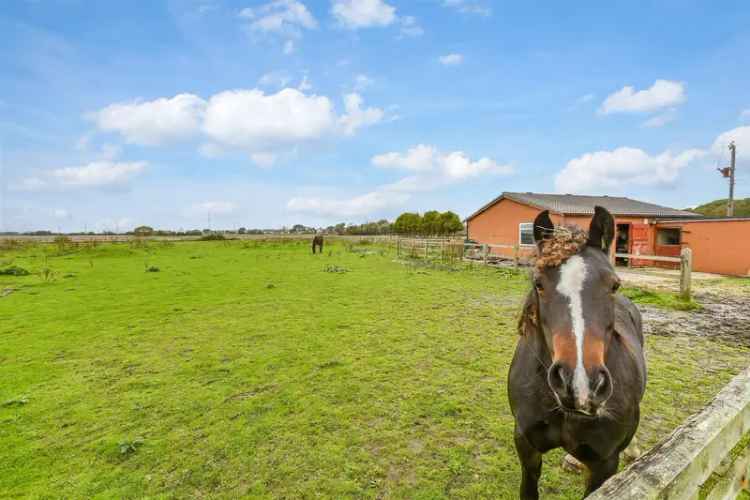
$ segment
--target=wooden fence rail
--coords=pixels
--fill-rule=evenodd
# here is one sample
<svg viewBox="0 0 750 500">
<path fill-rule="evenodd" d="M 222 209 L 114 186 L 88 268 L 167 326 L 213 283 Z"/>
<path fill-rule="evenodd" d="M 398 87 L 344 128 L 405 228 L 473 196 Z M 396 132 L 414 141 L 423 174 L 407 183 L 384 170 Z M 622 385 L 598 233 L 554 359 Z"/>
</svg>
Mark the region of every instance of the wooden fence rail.
<svg viewBox="0 0 750 500">
<path fill-rule="evenodd" d="M 682 248 L 680 257 L 674 257 L 650 255 L 619 253 L 614 254 L 614 258 L 624 258 L 638 260 L 646 260 L 660 262 L 671 262 L 680 264 L 680 295 L 686 299 L 690 299 L 691 295 L 692 279 L 692 252 L 690 248 Z"/>
<path fill-rule="evenodd" d="M 612 477 L 598 490 L 586 499 L 591 500 L 620 499 L 625 500 L 676 499 L 706 498 L 711 499 L 735 499 L 743 489 L 750 490 L 750 366 L 737 376 L 700 412 L 691 417 L 668 437 L 620 473 Z"/>
</svg>

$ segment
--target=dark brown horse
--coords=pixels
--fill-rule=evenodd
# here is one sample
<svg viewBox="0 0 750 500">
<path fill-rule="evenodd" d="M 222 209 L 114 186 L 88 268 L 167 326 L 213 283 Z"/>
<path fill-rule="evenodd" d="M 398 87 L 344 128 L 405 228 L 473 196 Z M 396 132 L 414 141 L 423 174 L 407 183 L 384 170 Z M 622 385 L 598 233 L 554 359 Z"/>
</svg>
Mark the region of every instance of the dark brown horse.
<svg viewBox="0 0 750 500">
<path fill-rule="evenodd" d="M 515 418 L 515 444 L 522 468 L 520 495 L 522 499 L 537 499 L 543 453 L 560 446 L 585 465 L 590 473 L 587 481 L 586 496 L 617 471 L 620 454 L 633 438 L 639 422 L 639 405 L 646 386 L 646 368 L 643 353 L 643 338 L 640 312 L 628 299 L 618 293 L 619 280 L 608 258 L 609 249 L 614 235 L 614 219 L 605 208 L 596 207 L 588 235 L 578 228 L 555 228 L 547 211 L 540 213 L 534 223 L 534 235 L 538 248 L 538 258 L 533 277 L 533 288 L 527 296 L 519 326 L 520 336 L 510 368 L 508 387 L 511 409 Z"/>
<path fill-rule="evenodd" d="M 323 251 L 323 236 L 321 235 L 315 235 L 312 241 L 312 251 L 314 255 L 316 252 L 316 246 L 321 254 Z"/>
</svg>

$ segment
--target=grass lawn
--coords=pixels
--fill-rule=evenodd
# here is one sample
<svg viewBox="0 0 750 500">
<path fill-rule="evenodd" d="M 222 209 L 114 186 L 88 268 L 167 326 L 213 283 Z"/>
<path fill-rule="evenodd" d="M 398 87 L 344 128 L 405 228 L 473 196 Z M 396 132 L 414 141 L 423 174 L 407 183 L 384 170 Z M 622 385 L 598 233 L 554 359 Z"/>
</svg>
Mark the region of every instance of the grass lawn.
<svg viewBox="0 0 750 500">
<path fill-rule="evenodd" d="M 512 440 L 513 421 L 506 398 L 506 377 L 516 338 L 516 319 L 527 281 L 523 275 L 480 267 L 455 271 L 410 265 L 395 261 L 393 253 L 371 245 L 348 250 L 343 244 L 327 245 L 324 255 L 311 256 L 308 243 L 188 242 L 137 247 L 121 244 L 59 253 L 53 245 L 0 253 L 0 269 L 15 265 L 32 272 L 26 276 L 0 275 L 0 346 L 0 497 L 134 498 L 139 497 L 267 497 L 516 498 L 520 475 Z M 648 338 L 649 382 L 639 436 L 647 449 L 704 404 L 747 363 L 748 351 L 693 336 Z M 541 495 L 556 498 L 579 498 L 583 490 L 583 477 L 562 472 L 559 452 L 546 455 Z"/>
</svg>

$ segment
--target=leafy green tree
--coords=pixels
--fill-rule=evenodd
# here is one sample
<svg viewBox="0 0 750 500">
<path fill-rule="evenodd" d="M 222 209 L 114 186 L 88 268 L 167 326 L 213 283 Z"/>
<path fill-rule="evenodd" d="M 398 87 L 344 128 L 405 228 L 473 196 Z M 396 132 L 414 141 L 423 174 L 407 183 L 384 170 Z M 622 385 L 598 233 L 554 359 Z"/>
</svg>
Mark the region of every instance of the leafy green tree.
<svg viewBox="0 0 750 500">
<path fill-rule="evenodd" d="M 420 232 L 422 220 L 421 216 L 417 213 L 405 212 L 397 218 L 394 224 L 394 231 L 400 234 L 419 234 Z"/>
<path fill-rule="evenodd" d="M 464 228 L 463 224 L 457 214 L 451 211 L 447 211 L 440 214 L 439 219 L 440 234 L 447 235 L 455 233 L 463 230 Z"/>
<path fill-rule="evenodd" d="M 441 214 L 437 211 L 433 210 L 431 211 L 427 211 L 423 216 L 421 221 L 420 232 L 423 236 L 431 236 L 441 234 Z"/>
</svg>

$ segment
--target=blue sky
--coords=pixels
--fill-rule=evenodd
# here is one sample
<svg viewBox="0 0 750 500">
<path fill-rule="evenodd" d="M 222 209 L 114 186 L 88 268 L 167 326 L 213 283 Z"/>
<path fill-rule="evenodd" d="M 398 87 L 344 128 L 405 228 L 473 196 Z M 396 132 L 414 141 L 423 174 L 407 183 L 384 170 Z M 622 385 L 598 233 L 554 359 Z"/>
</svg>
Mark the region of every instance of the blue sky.
<svg viewBox="0 0 750 500">
<path fill-rule="evenodd" d="M 505 190 L 623 195 L 681 208 L 726 196 L 727 184 L 714 169 L 728 161 L 727 143 L 734 138 L 738 146 L 738 196 L 750 196 L 750 73 L 750 5 L 746 2 L 613 2 L 503 3 L 480 0 L 336 0 L 92 2 L 73 0 L 7 1 L 0 15 L 0 166 L 0 222 L 4 230 L 125 230 L 144 223 L 162 228 L 229 227 L 277 227 L 299 223 L 317 226 L 394 217 L 403 211 L 454 210 L 464 217 Z"/>
</svg>

